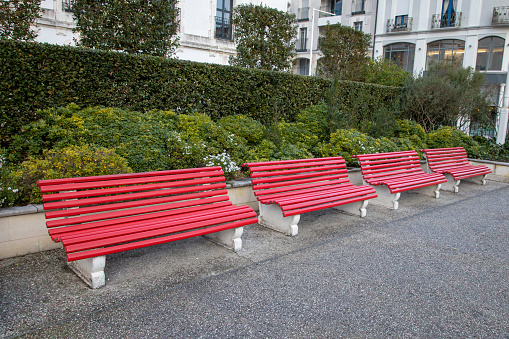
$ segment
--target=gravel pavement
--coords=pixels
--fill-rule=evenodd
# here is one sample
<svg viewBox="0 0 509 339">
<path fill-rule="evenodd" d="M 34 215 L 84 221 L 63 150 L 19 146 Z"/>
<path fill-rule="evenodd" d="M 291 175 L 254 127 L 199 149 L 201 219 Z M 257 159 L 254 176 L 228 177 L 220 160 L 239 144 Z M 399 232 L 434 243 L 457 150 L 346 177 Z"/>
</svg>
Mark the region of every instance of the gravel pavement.
<svg viewBox="0 0 509 339">
<path fill-rule="evenodd" d="M 374 204 L 369 205 L 366 219 L 332 209 L 302 214 L 297 237 L 290 237 L 257 225 L 244 227 L 243 251 L 234 253 L 201 237 L 106 256 L 106 287 L 95 290 L 90 289 L 67 267 L 64 250 L 55 250 L 0 260 L 0 337 L 57 338 L 138 338 L 142 337 L 215 338 L 453 338 L 509 338 L 509 184 L 489 180 L 485 186 L 462 181 L 459 193 L 441 192 L 440 200 L 413 193 L 402 193 L 399 210 L 394 211 Z"/>
</svg>

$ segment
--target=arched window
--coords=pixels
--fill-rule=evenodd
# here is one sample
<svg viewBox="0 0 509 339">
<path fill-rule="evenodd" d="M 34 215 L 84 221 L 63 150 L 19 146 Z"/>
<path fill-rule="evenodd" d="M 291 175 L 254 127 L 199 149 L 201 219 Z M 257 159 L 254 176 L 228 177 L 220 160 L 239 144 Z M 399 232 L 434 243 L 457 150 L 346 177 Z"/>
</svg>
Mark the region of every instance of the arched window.
<svg viewBox="0 0 509 339">
<path fill-rule="evenodd" d="M 456 58 L 460 62 L 464 61 L 463 60 L 465 45 L 464 41 L 458 40 L 449 39 L 447 40 L 441 40 L 433 42 L 428 44 L 427 53 L 427 64 L 428 66 L 431 60 L 439 61 L 446 60 L 451 61 Z"/>
<path fill-rule="evenodd" d="M 476 66 L 476 70 L 484 71 L 488 70 L 501 70 L 505 40 L 499 37 L 485 37 L 487 38 L 480 39 L 478 43 L 478 48 Z"/>
<path fill-rule="evenodd" d="M 384 47 L 384 56 L 386 60 L 391 60 L 403 69 L 413 73 L 413 69 L 415 52 L 415 44 L 407 43 L 398 43 L 394 44 L 391 44 Z"/>
</svg>

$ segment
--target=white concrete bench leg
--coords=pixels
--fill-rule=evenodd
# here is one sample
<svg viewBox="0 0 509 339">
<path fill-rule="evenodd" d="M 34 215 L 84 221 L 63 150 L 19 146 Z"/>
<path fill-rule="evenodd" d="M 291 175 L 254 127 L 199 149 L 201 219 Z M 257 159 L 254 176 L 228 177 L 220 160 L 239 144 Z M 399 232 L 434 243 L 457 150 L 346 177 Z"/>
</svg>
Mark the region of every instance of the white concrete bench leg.
<svg viewBox="0 0 509 339">
<path fill-rule="evenodd" d="M 474 183 L 484 185 L 486 184 L 486 178 L 488 174 L 484 174 L 486 175 L 482 175 L 482 178 L 478 178 L 481 176 L 476 176 L 468 178 L 463 179 L 463 180 Z"/>
<path fill-rule="evenodd" d="M 68 266 L 88 285 L 93 289 L 99 288 L 105 286 L 105 276 L 104 271 L 106 256 L 99 256 L 91 258 L 68 262 Z"/>
<path fill-rule="evenodd" d="M 445 191 L 451 191 L 455 193 L 458 193 L 459 189 L 459 185 L 461 180 L 454 180 L 454 179 L 451 174 L 446 174 L 448 173 L 444 174 L 447 180 L 447 182 L 442 184 L 441 189 Z"/>
<path fill-rule="evenodd" d="M 383 185 L 374 185 L 376 186 L 371 186 L 376 190 L 378 197 L 374 199 L 373 200 L 373 204 L 383 205 L 383 206 L 396 210 L 399 208 L 399 204 L 398 200 L 399 200 L 401 194 L 399 193 L 391 193 L 389 188 L 387 186 Z"/>
<path fill-rule="evenodd" d="M 278 205 L 274 204 L 265 204 L 259 203 L 259 215 L 258 220 L 260 225 L 270 228 L 283 233 L 287 235 L 296 236 L 298 233 L 298 223 L 300 219 L 300 215 L 296 215 L 287 217 L 284 217 L 281 209 Z"/>
<path fill-rule="evenodd" d="M 228 229 L 223 231 L 211 233 L 204 236 L 208 238 L 212 241 L 218 244 L 226 247 L 236 252 L 242 250 L 242 241 L 241 237 L 243 233 L 243 227 L 238 227 L 236 228 Z"/>
<path fill-rule="evenodd" d="M 356 202 L 338 206 L 335 206 L 334 208 L 341 211 L 351 214 L 356 215 L 360 215 L 360 217 L 365 217 L 367 212 L 366 208 L 369 202 L 369 200 L 364 200 L 362 201 Z"/>
<path fill-rule="evenodd" d="M 438 199 L 440 196 L 440 192 L 441 184 L 436 184 L 438 185 L 433 185 L 415 189 L 409 191 L 409 192 L 413 192 L 430 196 L 434 197 Z"/>
</svg>

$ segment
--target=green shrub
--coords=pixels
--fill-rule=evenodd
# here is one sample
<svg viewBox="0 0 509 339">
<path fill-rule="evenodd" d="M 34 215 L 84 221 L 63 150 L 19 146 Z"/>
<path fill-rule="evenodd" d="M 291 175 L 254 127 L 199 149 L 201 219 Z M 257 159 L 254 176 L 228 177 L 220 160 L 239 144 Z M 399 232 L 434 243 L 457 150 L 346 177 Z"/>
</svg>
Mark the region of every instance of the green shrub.
<svg viewBox="0 0 509 339">
<path fill-rule="evenodd" d="M 374 138 L 368 135 L 362 133 L 354 129 L 342 129 L 331 134 L 330 143 L 322 145 L 320 151 L 320 155 L 324 157 L 333 156 L 342 156 L 349 165 L 358 166 L 357 161 L 352 159 L 351 155 L 362 154 L 367 154 L 381 152 L 393 152 L 399 150 L 396 144 L 392 141 L 385 137 L 379 138 Z"/>
<path fill-rule="evenodd" d="M 275 104 L 282 119 L 291 122 L 302 109 L 321 102 L 324 98 L 325 92 L 330 86 L 330 80 L 317 77 L 305 77 L 282 72 L 273 72 L 147 56 L 135 56 L 117 52 L 107 52 L 67 46 L 9 41 L 0 41 L 0 110 L 2 114 L 0 125 L 0 144 L 7 145 L 23 126 L 42 118 L 38 110 L 64 106 L 76 101 L 82 107 L 104 106 L 121 108 L 144 112 L 155 109 L 166 111 L 170 109 L 186 114 L 197 110 L 217 120 L 222 117 L 242 114 L 263 122 L 272 121 Z M 342 92 L 345 96 L 366 91 L 373 93 L 372 101 L 369 106 L 373 107 L 395 100 L 401 92 L 400 88 L 345 81 L 340 81 Z"/>
<path fill-rule="evenodd" d="M 252 145 L 257 144 L 262 140 L 264 133 L 265 128 L 260 122 L 252 118 L 245 115 L 240 114 L 238 115 L 224 117 L 218 120 L 217 124 L 222 127 L 229 132 L 237 136 L 245 139 L 247 143 Z"/>
<path fill-rule="evenodd" d="M 454 127 L 447 126 L 443 126 L 429 133 L 427 137 L 427 142 L 428 148 L 442 148 L 457 147 L 461 147 L 465 148 L 468 154 L 476 154 L 479 150 L 479 144 L 475 141 L 469 136 L 462 131 Z"/>
<path fill-rule="evenodd" d="M 73 145 L 93 145 L 115 149 L 116 153 L 127 159 L 131 168 L 137 172 L 153 170 L 163 170 L 168 168 L 168 151 L 166 147 L 169 132 L 176 128 L 177 115 L 171 111 L 152 111 L 145 113 L 112 108 L 98 107 L 81 109 L 72 103 L 66 107 L 45 110 L 41 112 L 42 119 L 25 126 L 24 131 L 15 137 L 9 148 L 9 161 L 15 164 L 20 163 L 28 156 L 41 157 L 43 149 L 61 149 Z"/>
<path fill-rule="evenodd" d="M 11 172 L 10 177 L 16 188 L 19 189 L 20 203 L 41 203 L 40 190 L 36 184 L 38 180 L 103 175 L 126 173 L 132 172 L 131 168 L 127 165 L 127 160 L 116 154 L 114 150 L 101 147 L 96 148 L 88 145 L 77 146 L 73 145 L 65 148 L 44 151 L 42 158 L 31 157 L 22 163 L 18 168 Z"/>
</svg>

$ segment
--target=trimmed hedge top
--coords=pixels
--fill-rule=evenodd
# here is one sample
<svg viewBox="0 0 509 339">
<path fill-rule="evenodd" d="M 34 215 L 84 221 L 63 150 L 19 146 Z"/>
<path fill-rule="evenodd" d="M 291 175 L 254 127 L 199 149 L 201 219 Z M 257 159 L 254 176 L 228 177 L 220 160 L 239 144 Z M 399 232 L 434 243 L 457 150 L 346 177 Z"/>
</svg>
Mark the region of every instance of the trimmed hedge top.
<svg viewBox="0 0 509 339">
<path fill-rule="evenodd" d="M 136 56 L 115 52 L 109 52 L 66 46 L 5 40 L 0 42 L 0 143 L 6 146 L 25 124 L 38 119 L 37 110 L 77 103 L 81 107 L 98 105 L 143 111 L 155 109 L 172 109 L 180 113 L 189 113 L 197 110 L 210 116 L 215 120 L 225 116 L 243 114 L 261 121 L 272 121 L 276 111 L 278 118 L 290 121 L 303 109 L 322 101 L 331 81 L 323 78 L 300 76 L 282 72 L 273 72 L 147 56 Z M 400 93 L 400 88 L 344 81 L 342 83 L 344 96 L 360 91 L 373 93 L 373 108 L 383 102 L 392 102 Z"/>
</svg>

